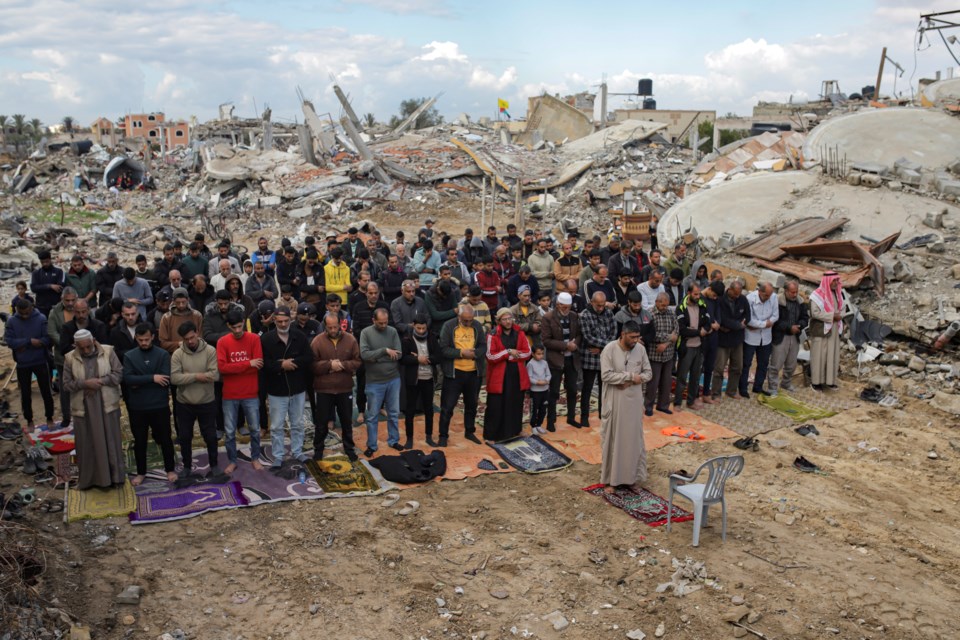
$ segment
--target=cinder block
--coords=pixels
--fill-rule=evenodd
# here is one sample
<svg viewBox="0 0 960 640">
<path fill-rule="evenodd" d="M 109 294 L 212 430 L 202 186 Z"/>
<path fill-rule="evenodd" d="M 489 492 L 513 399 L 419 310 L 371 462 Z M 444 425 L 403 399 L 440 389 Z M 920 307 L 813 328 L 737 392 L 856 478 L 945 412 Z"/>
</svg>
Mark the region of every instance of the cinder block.
<svg viewBox="0 0 960 640">
<path fill-rule="evenodd" d="M 759 280 L 762 282 L 765 281 L 772 283 L 775 288 L 779 289 L 783 287 L 786 281 L 785 275 L 768 269 L 762 269 Z"/>
<path fill-rule="evenodd" d="M 882 179 L 879 175 L 866 173 L 861 175 L 860 184 L 867 187 L 872 188 L 876 188 L 881 186 L 882 182 Z"/>
</svg>

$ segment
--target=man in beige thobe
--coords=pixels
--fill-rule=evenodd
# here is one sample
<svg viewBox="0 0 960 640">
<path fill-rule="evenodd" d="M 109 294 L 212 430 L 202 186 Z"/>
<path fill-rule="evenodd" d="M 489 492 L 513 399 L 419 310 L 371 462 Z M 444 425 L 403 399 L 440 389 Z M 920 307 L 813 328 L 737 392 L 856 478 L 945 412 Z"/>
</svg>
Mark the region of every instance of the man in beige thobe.
<svg viewBox="0 0 960 640">
<path fill-rule="evenodd" d="M 106 488 L 125 482 L 125 464 L 120 426 L 120 381 L 122 377 L 122 367 L 111 346 L 98 344 L 88 330 L 82 329 L 74 335 L 75 349 L 66 355 L 63 372 L 64 387 L 70 394 L 71 413 L 74 421 L 75 444 L 79 475 L 77 488 L 82 490 L 94 487 Z"/>
<path fill-rule="evenodd" d="M 603 382 L 603 396 L 601 422 L 601 447 L 602 451 L 601 480 L 607 493 L 613 493 L 618 486 L 629 486 L 637 490 L 647 478 L 645 445 L 643 435 L 644 392 L 643 385 L 652 378 L 652 370 L 645 348 L 639 344 L 641 329 L 635 321 L 627 321 L 623 326 L 620 338 L 606 345 L 600 355 L 601 378 Z"/>
</svg>

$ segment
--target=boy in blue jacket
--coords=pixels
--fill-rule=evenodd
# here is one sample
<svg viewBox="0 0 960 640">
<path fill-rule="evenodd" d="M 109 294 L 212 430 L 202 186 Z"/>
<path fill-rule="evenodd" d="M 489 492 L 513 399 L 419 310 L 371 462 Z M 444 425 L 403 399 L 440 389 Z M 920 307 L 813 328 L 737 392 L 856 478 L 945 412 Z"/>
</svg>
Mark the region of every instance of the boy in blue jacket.
<svg viewBox="0 0 960 640">
<path fill-rule="evenodd" d="M 34 305 L 30 298 L 20 298 L 16 305 L 16 313 L 7 320 L 5 331 L 5 341 L 13 353 L 21 399 L 21 410 L 28 429 L 33 430 L 33 417 L 31 388 L 32 378 L 36 377 L 44 405 L 45 415 L 48 429 L 52 429 L 54 406 L 50 383 L 51 377 L 48 359 L 48 351 L 51 345 L 51 340 L 47 332 L 47 319 Z"/>
</svg>

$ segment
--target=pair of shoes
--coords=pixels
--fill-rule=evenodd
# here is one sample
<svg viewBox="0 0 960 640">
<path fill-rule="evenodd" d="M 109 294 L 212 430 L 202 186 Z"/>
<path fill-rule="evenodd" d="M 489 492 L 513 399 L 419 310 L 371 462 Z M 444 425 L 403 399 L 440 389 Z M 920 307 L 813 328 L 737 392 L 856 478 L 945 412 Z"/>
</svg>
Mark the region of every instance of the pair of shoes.
<svg viewBox="0 0 960 640">
<path fill-rule="evenodd" d="M 480 439 L 473 433 L 465 434 L 465 438 L 470 441 L 476 444 L 481 444 Z M 443 443 L 445 439 L 441 437 L 441 443 Z M 440 445 L 443 446 L 443 444 Z"/>
<path fill-rule="evenodd" d="M 446 437 L 440 437 L 439 440 L 438 446 L 442 448 L 443 448 L 447 447 L 448 443 L 448 438 Z"/>
<path fill-rule="evenodd" d="M 746 451 L 746 450 L 759 451 L 759 442 L 755 438 L 751 437 L 745 437 L 738 440 L 733 443 L 736 448 Z"/>
<path fill-rule="evenodd" d="M 674 413 L 671 409 L 667 408 L 666 409 L 662 409 L 658 407 L 656 411 L 666 414 L 671 415 Z"/>
<path fill-rule="evenodd" d="M 363 455 L 368 458 L 370 458 L 374 456 L 375 452 L 376 451 L 372 449 L 368 447 L 368 448 L 364 450 Z"/>
<path fill-rule="evenodd" d="M 859 397 L 863 400 L 874 403 L 879 403 L 884 394 L 882 390 L 876 387 L 866 387 L 861 392 Z"/>
<path fill-rule="evenodd" d="M 583 428 L 584 424 L 575 420 L 571 419 L 567 419 L 566 423 L 570 426 L 571 426 L 575 428 Z"/>
<path fill-rule="evenodd" d="M 820 435 L 820 433 L 814 425 L 810 424 L 806 424 L 799 427 L 795 428 L 795 432 L 802 436 L 806 436 L 810 434 L 816 435 Z"/>
<path fill-rule="evenodd" d="M 652 416 L 653 416 L 653 411 L 652 407 L 650 408 L 645 409 L 645 415 L 649 417 Z"/>
<path fill-rule="evenodd" d="M 551 424 L 549 424 L 546 426 L 546 430 L 549 432 L 554 432 L 557 430 L 556 429 L 555 425 Z"/>
<path fill-rule="evenodd" d="M 814 473 L 819 471 L 819 467 L 802 456 L 798 456 L 794 461 L 793 466 L 801 472 L 810 473 Z"/>
<path fill-rule="evenodd" d="M 400 451 L 404 450 L 404 445 L 403 445 L 398 442 L 390 445 L 388 445 L 392 448 L 398 451 Z"/>
</svg>

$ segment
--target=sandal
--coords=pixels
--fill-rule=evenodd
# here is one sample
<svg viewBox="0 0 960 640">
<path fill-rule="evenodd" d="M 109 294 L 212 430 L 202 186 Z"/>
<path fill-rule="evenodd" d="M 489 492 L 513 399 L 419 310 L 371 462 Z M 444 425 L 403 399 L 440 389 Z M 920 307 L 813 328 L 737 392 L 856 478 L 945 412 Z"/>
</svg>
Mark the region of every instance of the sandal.
<svg viewBox="0 0 960 640">
<path fill-rule="evenodd" d="M 420 503 L 416 501 L 410 501 L 406 502 L 404 507 L 397 511 L 397 515 L 405 516 L 410 515 L 418 511 L 420 507 Z"/>
<path fill-rule="evenodd" d="M 52 500 L 43 502 L 40 506 L 40 511 L 51 513 L 59 513 L 63 511 L 65 507 L 64 503 L 62 499 L 57 498 Z"/>
<path fill-rule="evenodd" d="M 810 434 L 816 435 L 820 435 L 820 433 L 816 427 L 812 424 L 806 424 L 794 429 L 796 433 L 802 436 L 806 436 Z"/>
<path fill-rule="evenodd" d="M 737 448 L 746 451 L 746 450 L 759 451 L 759 442 L 755 438 L 751 437 L 744 437 L 734 442 L 733 445 Z"/>
</svg>

